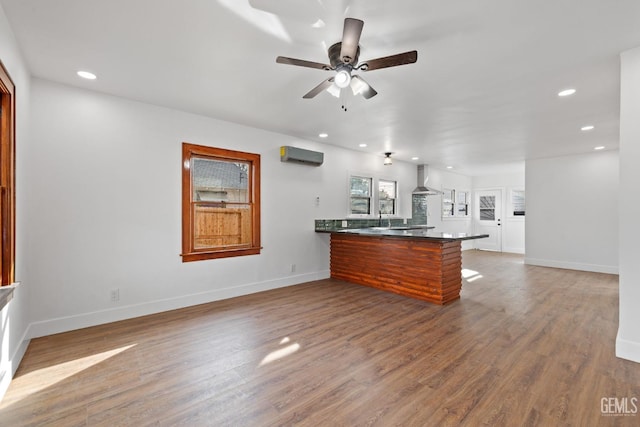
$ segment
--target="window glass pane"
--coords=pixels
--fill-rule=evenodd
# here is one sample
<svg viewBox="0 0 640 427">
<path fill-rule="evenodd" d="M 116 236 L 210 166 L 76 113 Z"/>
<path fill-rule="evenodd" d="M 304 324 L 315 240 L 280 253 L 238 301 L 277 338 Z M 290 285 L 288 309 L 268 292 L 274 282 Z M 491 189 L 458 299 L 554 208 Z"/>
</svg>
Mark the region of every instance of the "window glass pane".
<svg viewBox="0 0 640 427">
<path fill-rule="evenodd" d="M 380 199 L 396 199 L 396 181 L 389 181 L 379 180 L 379 195 Z"/>
<path fill-rule="evenodd" d="M 227 248 L 240 247 L 245 247 L 251 245 L 252 238 L 251 231 L 251 222 L 252 218 L 250 205 L 237 205 L 217 206 L 194 204 L 194 210 L 193 214 L 194 222 L 194 249 L 217 248 L 223 247 Z"/>
<path fill-rule="evenodd" d="M 232 203 L 249 203 L 248 185 L 249 181 L 249 163 L 200 158 L 193 158 L 191 163 L 193 196 L 193 201 Z"/>
<path fill-rule="evenodd" d="M 442 202 L 442 217 L 450 217 L 454 215 L 454 191 L 447 189 L 443 189 Z"/>
<path fill-rule="evenodd" d="M 379 180 L 378 184 L 379 192 L 378 190 L 379 212 L 382 214 L 393 215 L 396 213 L 395 206 L 395 202 L 397 189 L 397 185 L 396 181 Z"/>
<path fill-rule="evenodd" d="M 351 204 L 350 208 L 352 214 L 370 214 L 370 198 L 355 198 L 351 197 Z"/>
<path fill-rule="evenodd" d="M 352 196 L 369 197 L 371 196 L 371 182 L 372 182 L 371 178 L 361 177 L 355 176 L 351 176 L 350 183 L 350 193 Z"/>
<path fill-rule="evenodd" d="M 513 216 L 525 216 L 525 192 L 522 190 L 513 190 L 512 193 L 512 200 Z"/>
<path fill-rule="evenodd" d="M 495 220 L 495 196 L 480 196 L 479 201 L 480 207 L 480 220 L 488 220 L 492 221 Z"/>
<path fill-rule="evenodd" d="M 461 191 L 455 191 L 456 205 L 456 216 L 468 216 L 468 208 L 469 192 Z"/>
<path fill-rule="evenodd" d="M 385 200 L 380 200 L 380 213 L 383 214 L 395 214 L 395 200 L 391 199 L 387 199 Z"/>
</svg>

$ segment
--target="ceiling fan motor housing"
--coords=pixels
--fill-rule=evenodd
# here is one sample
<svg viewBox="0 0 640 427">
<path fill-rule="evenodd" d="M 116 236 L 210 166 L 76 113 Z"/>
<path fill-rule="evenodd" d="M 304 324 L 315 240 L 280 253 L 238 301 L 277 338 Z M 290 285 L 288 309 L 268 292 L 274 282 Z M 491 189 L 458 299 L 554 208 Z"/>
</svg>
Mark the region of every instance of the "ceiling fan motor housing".
<svg viewBox="0 0 640 427">
<path fill-rule="evenodd" d="M 341 64 L 349 64 L 354 67 L 357 63 L 359 57 L 360 51 L 359 45 L 356 52 L 355 58 L 340 58 L 342 42 L 337 42 L 330 47 L 328 51 L 329 60 L 331 65 L 334 69 Z"/>
</svg>

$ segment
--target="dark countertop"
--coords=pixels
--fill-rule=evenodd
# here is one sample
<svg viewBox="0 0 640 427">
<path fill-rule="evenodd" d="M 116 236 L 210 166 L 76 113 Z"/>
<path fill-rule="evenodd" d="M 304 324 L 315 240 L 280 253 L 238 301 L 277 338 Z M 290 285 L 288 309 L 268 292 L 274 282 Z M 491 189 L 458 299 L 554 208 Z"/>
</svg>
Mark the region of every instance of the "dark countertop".
<svg viewBox="0 0 640 427">
<path fill-rule="evenodd" d="M 489 234 L 480 234 L 456 233 L 434 231 L 430 229 L 399 229 L 380 227 L 374 227 L 370 228 L 348 229 L 333 232 L 340 233 L 354 234 L 363 236 L 382 237 L 414 238 L 418 238 L 443 241 L 456 241 L 476 239 L 489 237 Z"/>
</svg>

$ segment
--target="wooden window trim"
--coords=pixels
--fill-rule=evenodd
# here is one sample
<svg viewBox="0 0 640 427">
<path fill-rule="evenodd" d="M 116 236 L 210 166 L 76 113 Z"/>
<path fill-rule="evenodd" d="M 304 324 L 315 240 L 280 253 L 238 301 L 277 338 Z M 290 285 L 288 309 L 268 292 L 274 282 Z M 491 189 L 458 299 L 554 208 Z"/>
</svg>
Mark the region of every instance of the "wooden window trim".
<svg viewBox="0 0 640 427">
<path fill-rule="evenodd" d="M 187 262 L 259 254 L 261 250 L 260 235 L 260 155 L 251 153 L 197 145 L 183 142 L 182 149 L 182 261 Z M 252 215 L 251 219 L 252 229 L 252 241 L 249 248 L 231 248 L 215 250 L 208 249 L 202 250 L 194 250 L 194 220 L 191 207 L 193 192 L 190 165 L 193 156 L 206 157 L 228 161 L 240 161 L 250 163 L 249 202 L 252 207 Z"/>
<path fill-rule="evenodd" d="M 15 86 L 2 62 L 0 61 L 0 156 L 0 195 L 1 199 L 0 220 L 1 235 L 0 250 L 0 285 L 5 286 L 14 282 L 15 264 Z"/>
</svg>

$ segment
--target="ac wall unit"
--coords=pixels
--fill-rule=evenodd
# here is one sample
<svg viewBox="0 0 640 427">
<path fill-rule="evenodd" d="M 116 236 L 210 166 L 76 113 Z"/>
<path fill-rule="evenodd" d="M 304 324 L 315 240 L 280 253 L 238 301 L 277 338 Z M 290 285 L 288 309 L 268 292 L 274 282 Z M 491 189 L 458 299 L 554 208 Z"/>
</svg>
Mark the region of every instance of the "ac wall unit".
<svg viewBox="0 0 640 427">
<path fill-rule="evenodd" d="M 280 154 L 281 162 L 290 162 L 303 164 L 315 166 L 319 166 L 323 163 L 324 155 L 322 152 L 318 152 L 294 147 L 290 146 L 280 146 Z"/>
</svg>

